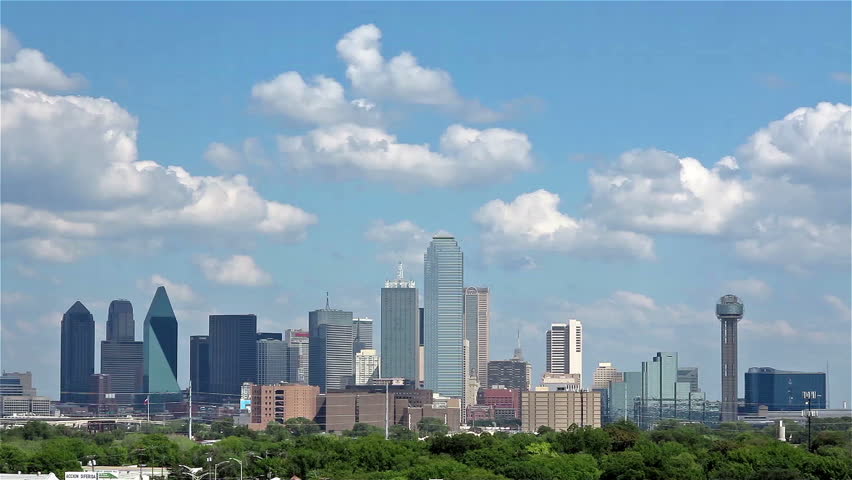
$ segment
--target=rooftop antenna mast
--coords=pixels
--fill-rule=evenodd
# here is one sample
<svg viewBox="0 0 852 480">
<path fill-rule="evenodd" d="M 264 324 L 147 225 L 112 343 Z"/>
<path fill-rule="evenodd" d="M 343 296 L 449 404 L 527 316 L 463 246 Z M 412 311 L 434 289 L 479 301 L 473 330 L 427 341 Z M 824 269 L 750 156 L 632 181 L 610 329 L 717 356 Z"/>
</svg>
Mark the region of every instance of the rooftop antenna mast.
<svg viewBox="0 0 852 480">
<path fill-rule="evenodd" d="M 401 261 L 398 263 L 397 272 L 397 279 L 400 280 L 404 280 L 404 275 L 403 264 Z"/>
<path fill-rule="evenodd" d="M 330 309 L 329 296 L 329 292 L 326 292 L 326 310 L 328 310 Z"/>
</svg>

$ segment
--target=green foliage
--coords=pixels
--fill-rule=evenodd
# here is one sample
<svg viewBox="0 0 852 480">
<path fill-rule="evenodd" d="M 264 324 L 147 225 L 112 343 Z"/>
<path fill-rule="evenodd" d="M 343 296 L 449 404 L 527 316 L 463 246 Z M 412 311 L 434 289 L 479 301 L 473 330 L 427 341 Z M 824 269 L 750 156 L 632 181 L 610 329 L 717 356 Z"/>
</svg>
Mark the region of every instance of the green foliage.
<svg viewBox="0 0 852 480">
<path fill-rule="evenodd" d="M 101 465 L 141 464 L 170 470 L 176 480 L 192 480 L 178 465 L 205 467 L 222 462 L 218 470 L 219 478 L 235 479 L 240 475 L 238 462 L 226 461 L 232 457 L 242 461 L 244 479 L 289 478 L 294 475 L 304 479 L 405 480 L 440 478 L 448 480 L 803 480 L 852 480 L 852 456 L 849 427 L 839 422 L 822 422 L 819 429 L 814 428 L 813 443 L 816 453 L 809 453 L 804 443 L 792 444 L 774 440 L 774 428 L 756 428 L 743 424 L 727 424 L 715 431 L 699 425 L 661 422 L 654 431 L 642 432 L 629 422 L 618 422 L 601 429 L 573 427 L 566 431 L 543 429 L 538 433 L 447 434 L 446 427 L 439 419 L 426 419 L 418 426 L 428 437 L 425 441 L 403 426 L 390 427 L 390 440 L 385 440 L 382 429 L 358 423 L 343 436 L 319 434 L 319 426 L 307 419 L 292 419 L 284 424 L 271 423 L 263 432 L 250 432 L 228 420 L 216 421 L 209 429 L 199 428 L 199 438 L 213 437 L 220 440 L 212 445 L 201 445 L 173 432 L 183 429 L 181 421 L 161 427 L 152 425 L 149 432 L 137 433 L 122 431 L 93 434 L 84 431 L 35 422 L 27 427 L 0 431 L 0 472 L 53 472 L 60 475 L 66 471 L 81 470 L 81 465 L 94 458 Z"/>
<path fill-rule="evenodd" d="M 446 435 L 449 430 L 446 424 L 441 419 L 430 417 L 422 418 L 418 423 L 418 430 L 423 434 L 429 436 L 433 436 Z"/>
</svg>

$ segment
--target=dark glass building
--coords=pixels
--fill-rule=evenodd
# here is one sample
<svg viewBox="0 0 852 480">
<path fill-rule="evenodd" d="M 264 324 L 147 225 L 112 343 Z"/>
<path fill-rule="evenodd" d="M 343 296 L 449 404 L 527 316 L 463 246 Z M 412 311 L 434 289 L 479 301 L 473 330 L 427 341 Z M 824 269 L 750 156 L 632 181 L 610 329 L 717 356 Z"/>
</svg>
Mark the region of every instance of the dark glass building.
<svg viewBox="0 0 852 480">
<path fill-rule="evenodd" d="M 156 290 L 144 322 L 144 368 L 143 389 L 149 398 L 151 410 L 161 410 L 165 408 L 165 403 L 176 399 L 179 395 L 180 390 L 177 379 L 178 324 L 165 288 L 161 286 Z"/>
<path fill-rule="evenodd" d="M 256 336 L 256 340 L 259 341 L 264 339 L 277 340 L 283 340 L 283 334 L 275 332 L 257 332 Z"/>
<path fill-rule="evenodd" d="M 326 308 L 309 312 L 309 384 L 320 387 L 321 393 L 344 388 L 346 385 L 354 383 L 353 330 L 353 319 L 352 312 L 330 309 L 327 304 Z"/>
<path fill-rule="evenodd" d="M 210 391 L 220 396 L 221 401 L 236 402 L 239 398 L 241 386 L 243 382 L 255 383 L 257 370 L 256 362 L 257 350 L 257 315 L 247 314 L 245 315 L 209 315 L 210 373 Z"/>
<path fill-rule="evenodd" d="M 89 399 L 89 380 L 94 371 L 95 329 L 93 316 L 81 302 L 76 301 L 63 316 L 61 323 L 60 398 L 61 402 L 87 403 Z"/>
<path fill-rule="evenodd" d="M 131 302 L 124 300 L 115 300 L 110 303 L 106 328 L 106 340 L 101 342 L 101 373 L 110 376 L 111 393 L 115 394 L 116 403 L 120 406 L 129 406 L 138 401 L 135 395 L 143 391 L 144 364 L 144 344 L 140 341 L 135 341 L 135 324 Z"/>
<path fill-rule="evenodd" d="M 195 336 L 190 336 L 190 379 L 192 386 L 193 392 L 198 392 L 203 395 L 210 392 L 210 361 L 209 336 L 205 335 L 197 335 Z"/>
<path fill-rule="evenodd" d="M 383 376 L 389 378 L 398 377 L 417 382 L 418 374 L 419 346 L 421 342 L 421 334 L 422 318 L 420 314 L 422 310 L 418 308 L 418 294 L 414 281 L 404 280 L 401 265 L 397 278 L 386 282 L 381 291 L 381 371 Z"/>
<path fill-rule="evenodd" d="M 513 359 L 514 360 L 489 361 L 487 365 L 487 381 L 483 388 L 498 388 L 495 386 L 501 386 L 518 391 L 528 391 L 528 363 L 524 361 Z"/>
<path fill-rule="evenodd" d="M 770 367 L 752 367 L 745 373 L 745 410 L 749 413 L 756 413 L 760 406 L 765 406 L 771 411 L 797 411 L 807 409 L 808 407 L 803 396 L 803 392 L 816 392 L 816 399 L 811 401 L 811 408 L 818 409 L 826 409 L 826 375 L 822 372 L 803 372 L 776 370 Z"/>
</svg>

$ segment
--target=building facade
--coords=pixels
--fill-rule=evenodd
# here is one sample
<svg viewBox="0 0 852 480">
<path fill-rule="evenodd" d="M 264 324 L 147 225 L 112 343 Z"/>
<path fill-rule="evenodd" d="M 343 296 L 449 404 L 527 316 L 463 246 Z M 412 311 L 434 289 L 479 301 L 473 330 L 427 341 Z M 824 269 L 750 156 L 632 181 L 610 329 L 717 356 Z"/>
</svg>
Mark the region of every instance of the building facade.
<svg viewBox="0 0 852 480">
<path fill-rule="evenodd" d="M 143 391 L 144 365 L 144 343 L 135 339 L 135 323 L 132 305 L 128 300 L 118 299 L 110 303 L 106 328 L 106 340 L 101 342 L 101 354 L 100 372 L 110 376 L 111 392 L 115 394 L 117 404 L 121 406 L 129 406 L 136 402 L 136 394 Z"/>
<path fill-rule="evenodd" d="M 94 372 L 95 326 L 92 315 L 81 302 L 76 301 L 63 316 L 61 321 L 60 384 L 60 398 L 62 402 L 79 403 L 88 403 L 89 378 Z"/>
<path fill-rule="evenodd" d="M 463 263 L 463 255 L 455 238 L 447 235 L 435 235 L 432 240 L 424 257 L 425 361 L 425 387 L 447 397 L 464 399 L 467 376 L 465 371 L 463 342 L 464 338 Z"/>
<path fill-rule="evenodd" d="M 198 335 L 194 336 L 190 336 L 190 379 L 193 391 L 201 393 L 203 395 L 210 393 L 210 363 L 209 336 L 205 335 Z"/>
<path fill-rule="evenodd" d="M 518 359 L 504 360 L 489 361 L 487 365 L 487 381 L 484 387 L 493 388 L 499 385 L 505 388 L 514 389 L 520 391 L 525 391 L 530 389 L 531 379 L 531 369 L 529 363 Z"/>
<path fill-rule="evenodd" d="M 593 388 L 600 389 L 607 389 L 610 381 L 621 381 L 622 377 L 621 373 L 609 362 L 600 362 L 593 375 Z"/>
<path fill-rule="evenodd" d="M 251 419 L 250 428 L 257 430 L 263 430 L 271 422 L 283 423 L 287 420 L 293 418 L 306 418 L 312 420 L 317 416 L 317 397 L 319 393 L 319 388 L 315 386 L 303 385 L 256 385 L 251 386 L 250 392 L 251 404 Z"/>
<path fill-rule="evenodd" d="M 309 383 L 319 387 L 322 394 L 330 390 L 341 389 L 354 382 L 353 327 L 353 321 L 352 312 L 332 309 L 326 304 L 326 308 L 309 312 L 309 331 L 310 335 L 309 350 Z"/>
<path fill-rule="evenodd" d="M 381 291 L 381 359 L 382 363 L 381 368 L 384 376 L 405 378 L 414 381 L 418 380 L 419 366 L 420 325 L 422 324 L 418 304 L 418 294 L 414 281 L 405 279 L 400 263 L 396 280 L 386 281 Z"/>
<path fill-rule="evenodd" d="M 373 319 L 366 317 L 360 318 L 353 318 L 353 352 L 356 353 L 364 349 L 374 349 L 373 334 Z"/>
<path fill-rule="evenodd" d="M 32 385 L 32 374 L 30 371 L 24 372 L 9 372 L 3 371 L 0 377 L 0 395 L 7 396 L 37 396 L 37 391 Z"/>
<path fill-rule="evenodd" d="M 143 391 L 147 393 L 152 410 L 158 410 L 164 408 L 164 402 L 175 397 L 180 391 L 177 379 L 178 361 L 178 324 L 165 288 L 161 285 L 156 291 L 144 321 L 144 345 L 143 349 L 144 363 Z"/>
<path fill-rule="evenodd" d="M 381 358 L 375 349 L 363 349 L 355 355 L 355 385 L 366 385 L 371 378 L 381 377 Z"/>
<path fill-rule="evenodd" d="M 572 319 L 565 323 L 556 323 L 552 324 L 546 335 L 546 372 L 557 374 L 568 374 L 579 375 L 582 384 L 583 359 L 582 324 L 579 320 Z"/>
<path fill-rule="evenodd" d="M 497 388 L 482 388 L 478 394 L 477 404 L 489 406 L 493 408 L 495 417 L 503 419 L 521 418 L 521 391 L 517 389 Z"/>
<path fill-rule="evenodd" d="M 738 297 L 729 294 L 721 297 L 716 306 L 716 313 L 721 325 L 721 374 L 722 384 L 721 388 L 722 394 L 721 420 L 724 422 L 737 420 L 738 389 L 738 338 L 737 323 L 742 319 L 744 311 L 743 304 Z"/>
<path fill-rule="evenodd" d="M 606 410 L 609 416 L 608 421 L 613 422 L 620 420 L 628 420 L 638 424 L 639 422 L 637 406 L 637 402 L 641 402 L 642 390 L 642 372 L 622 372 L 622 381 L 612 381 L 609 385 L 607 395 L 608 406 Z"/>
<path fill-rule="evenodd" d="M 219 395 L 222 401 L 234 402 L 240 393 L 241 386 L 244 382 L 256 383 L 257 377 L 257 346 L 256 333 L 257 317 L 251 313 L 241 315 L 209 315 L 210 383 L 211 391 Z"/>
<path fill-rule="evenodd" d="M 283 341 L 283 337 L 282 333 L 276 332 L 256 332 L 256 340 L 260 341 L 266 339 Z"/>
<path fill-rule="evenodd" d="M 529 391 L 521 393 L 521 408 L 522 430 L 526 432 L 536 432 L 540 426 L 546 426 L 555 430 L 566 430 L 574 424 L 580 427 L 589 426 L 596 428 L 601 427 L 601 396 L 599 392 L 581 391 L 576 392 L 566 391 Z"/>
<path fill-rule="evenodd" d="M 257 341 L 256 356 L 257 373 L 256 376 L 256 383 L 260 385 L 270 385 L 290 381 L 288 345 L 282 340 L 265 338 Z"/>
<path fill-rule="evenodd" d="M 816 397 L 810 400 L 810 409 L 825 409 L 827 400 L 826 391 L 826 374 L 822 372 L 805 372 L 778 370 L 770 367 L 751 367 L 745 374 L 745 411 L 751 413 L 756 413 L 762 405 L 769 411 L 799 411 L 808 409 L 808 403 L 804 396 L 805 392 L 814 392 Z"/>
<path fill-rule="evenodd" d="M 131 342 L 135 341 L 135 324 L 132 305 L 130 301 L 123 299 L 112 300 L 109 306 L 106 328 L 106 341 L 119 342 Z"/>
<path fill-rule="evenodd" d="M 469 375 L 484 381 L 487 376 L 487 368 L 490 352 L 489 336 L 490 314 L 490 298 L 489 289 L 485 287 L 466 287 L 464 291 L 464 318 L 465 338 L 469 343 Z"/>
<path fill-rule="evenodd" d="M 699 371 L 698 367 L 678 367 L 678 382 L 685 382 L 690 384 L 690 392 L 700 392 L 699 381 Z"/>
<path fill-rule="evenodd" d="M 102 373 L 100 374 L 92 374 L 89 379 L 89 393 L 90 397 L 89 404 L 89 408 L 92 413 L 98 416 L 111 414 L 117 412 L 118 406 L 115 393 L 113 393 L 112 380 L 111 375 Z"/>
<path fill-rule="evenodd" d="M 295 377 L 291 378 L 291 383 L 297 383 L 308 384 L 309 380 L 309 348 L 310 336 L 309 332 L 301 329 L 289 329 L 285 331 L 285 341 L 288 345 L 288 347 L 295 350 L 294 357 L 291 357 L 291 361 L 295 362 L 297 373 Z"/>
</svg>

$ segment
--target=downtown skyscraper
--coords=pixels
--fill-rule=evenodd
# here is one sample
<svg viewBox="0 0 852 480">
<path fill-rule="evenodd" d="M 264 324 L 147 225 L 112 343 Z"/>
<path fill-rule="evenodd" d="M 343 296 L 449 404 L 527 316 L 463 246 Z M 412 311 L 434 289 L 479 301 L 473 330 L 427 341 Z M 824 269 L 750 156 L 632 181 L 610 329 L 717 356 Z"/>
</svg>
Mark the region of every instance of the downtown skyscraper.
<svg viewBox="0 0 852 480">
<path fill-rule="evenodd" d="M 381 291 L 381 370 L 383 375 L 387 377 L 401 377 L 416 382 L 418 378 L 418 371 L 420 336 L 420 310 L 418 306 L 418 295 L 414 280 L 405 280 L 402 266 L 400 262 L 395 280 L 386 281 Z"/>
<path fill-rule="evenodd" d="M 95 329 L 93 316 L 81 302 L 76 301 L 63 316 L 61 321 L 60 384 L 60 398 L 61 402 L 86 403 L 89 399 L 89 380 L 94 371 Z"/>
<path fill-rule="evenodd" d="M 424 256 L 425 362 L 425 387 L 445 396 L 464 399 L 468 375 L 465 371 L 464 353 L 464 275 L 463 254 L 455 238 L 448 235 L 435 235 L 432 240 Z"/>
<path fill-rule="evenodd" d="M 320 388 L 320 393 L 325 393 L 330 390 L 342 389 L 347 385 L 354 383 L 353 325 L 353 314 L 349 311 L 331 309 L 327 300 L 325 308 L 309 312 L 309 383 Z"/>
<path fill-rule="evenodd" d="M 484 287 L 466 287 L 464 291 L 464 312 L 465 338 L 469 343 L 469 361 L 467 374 L 485 383 L 487 376 L 487 367 L 489 359 L 489 346 L 490 300 L 489 288 Z"/>
<path fill-rule="evenodd" d="M 583 356 L 582 331 L 582 323 L 578 320 L 572 319 L 565 323 L 553 323 L 546 334 L 546 372 L 554 374 L 569 374 L 577 376 L 578 383 L 582 386 Z"/>
<path fill-rule="evenodd" d="M 110 375 L 111 393 L 116 394 L 116 400 L 119 405 L 128 405 L 137 400 L 135 395 L 143 390 L 144 362 L 144 346 L 143 342 L 135 340 L 135 323 L 132 305 L 128 300 L 118 299 L 111 302 L 109 308 L 106 326 L 106 340 L 101 342 L 101 353 L 100 373 Z"/>
<path fill-rule="evenodd" d="M 175 397 L 181 391 L 177 380 L 178 326 L 176 318 L 165 288 L 161 285 L 156 291 L 144 321 L 144 367 L 143 390 L 149 394 L 149 401 L 152 409 L 161 410 L 165 407 L 164 403 Z"/>
<path fill-rule="evenodd" d="M 223 401 L 234 401 L 239 397 L 241 385 L 245 382 L 255 383 L 257 374 L 257 334 L 256 330 L 257 320 L 256 316 L 251 314 L 244 315 L 209 315 L 210 387 L 212 393 L 220 394 Z"/>
</svg>

